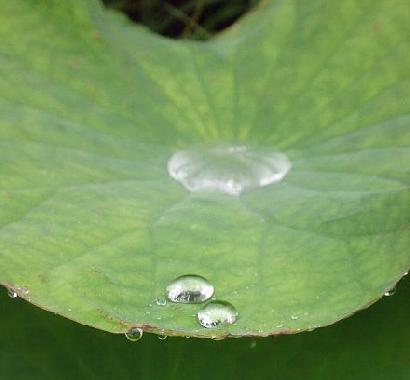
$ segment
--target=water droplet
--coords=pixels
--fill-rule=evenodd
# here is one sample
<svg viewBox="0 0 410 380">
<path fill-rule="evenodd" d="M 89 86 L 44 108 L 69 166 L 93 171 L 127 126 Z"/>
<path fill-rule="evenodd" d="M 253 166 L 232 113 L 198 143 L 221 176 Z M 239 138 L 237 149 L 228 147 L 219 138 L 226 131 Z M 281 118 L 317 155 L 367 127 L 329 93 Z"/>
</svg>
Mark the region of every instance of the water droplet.
<svg viewBox="0 0 410 380">
<path fill-rule="evenodd" d="M 158 297 L 155 302 L 156 302 L 156 305 L 161 306 L 165 306 L 167 304 L 167 300 L 166 299 L 161 297 L 162 298 Z"/>
<path fill-rule="evenodd" d="M 198 312 L 197 317 L 200 324 L 206 328 L 210 328 L 215 327 L 221 324 L 231 324 L 235 323 L 238 315 L 238 313 L 234 306 L 228 302 L 224 301 L 212 301 L 206 305 Z"/>
<path fill-rule="evenodd" d="M 7 291 L 8 296 L 11 298 L 17 298 L 18 296 L 17 292 L 10 288 L 8 288 Z"/>
<path fill-rule="evenodd" d="M 131 327 L 125 334 L 126 338 L 131 341 L 137 341 L 141 339 L 143 335 L 143 331 L 141 328 L 135 327 Z"/>
<path fill-rule="evenodd" d="M 203 277 L 198 275 L 184 275 L 177 278 L 170 283 L 166 288 L 167 297 L 171 302 L 182 303 L 201 303 L 211 298 L 214 293 L 214 288 L 210 282 Z"/>
<path fill-rule="evenodd" d="M 165 335 L 158 335 L 158 339 L 161 340 L 166 340 L 167 338 L 167 336 Z"/>
<path fill-rule="evenodd" d="M 260 148 L 241 146 L 220 145 L 215 147 L 209 147 L 179 151 L 173 154 L 168 162 L 168 174 L 181 183 L 191 192 L 204 191 L 215 191 L 233 195 L 239 195 L 244 191 L 261 187 L 276 183 L 283 179 L 290 169 L 291 164 L 286 155 L 266 148 Z"/>
<path fill-rule="evenodd" d="M 396 287 L 390 289 L 384 293 L 384 296 L 393 296 L 396 292 Z"/>
<path fill-rule="evenodd" d="M 296 315 L 292 315 L 290 318 L 293 320 L 297 320 L 299 317 Z"/>
<path fill-rule="evenodd" d="M 279 324 L 275 326 L 278 328 L 282 328 L 283 326 L 283 324 Z"/>
<path fill-rule="evenodd" d="M 23 296 L 28 294 L 29 292 L 29 291 L 26 287 L 22 286 L 24 287 L 20 287 L 20 286 L 16 288 L 18 294 L 20 294 L 20 296 Z"/>
<path fill-rule="evenodd" d="M 256 340 L 252 340 L 249 345 L 250 350 L 251 349 L 255 349 L 256 345 L 257 345 L 257 341 Z"/>
</svg>

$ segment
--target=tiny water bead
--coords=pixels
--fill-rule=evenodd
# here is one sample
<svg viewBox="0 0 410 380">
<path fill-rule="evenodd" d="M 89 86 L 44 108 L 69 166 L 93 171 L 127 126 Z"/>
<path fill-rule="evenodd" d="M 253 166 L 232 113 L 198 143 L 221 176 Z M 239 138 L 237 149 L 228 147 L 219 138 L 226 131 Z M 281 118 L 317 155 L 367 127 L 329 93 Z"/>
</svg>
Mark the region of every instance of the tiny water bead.
<svg viewBox="0 0 410 380">
<path fill-rule="evenodd" d="M 201 276 L 197 275 L 184 275 L 179 277 L 174 280 L 166 287 L 166 291 L 167 297 L 171 302 L 180 303 L 201 303 L 209 299 L 213 296 L 214 292 L 214 287 L 208 280 Z"/>
<path fill-rule="evenodd" d="M 396 292 L 396 287 L 390 289 L 384 293 L 384 296 L 393 296 Z"/>
<path fill-rule="evenodd" d="M 168 162 L 168 172 L 170 176 L 181 183 L 191 192 L 208 191 L 214 191 L 236 196 L 247 190 L 258 188 L 273 184 L 282 180 L 290 170 L 291 164 L 286 155 L 266 148 L 259 148 L 240 145 L 236 146 L 224 145 L 220 146 L 178 151 L 172 155 Z"/>
<path fill-rule="evenodd" d="M 201 310 L 198 311 L 197 317 L 199 322 L 203 327 L 208 328 L 212 328 L 222 324 L 231 324 L 235 323 L 238 315 L 238 313 L 234 306 L 228 302 L 224 301 L 213 301 L 204 306 Z"/>
<path fill-rule="evenodd" d="M 143 335 L 143 331 L 141 328 L 135 327 L 131 327 L 125 334 L 126 338 L 131 341 L 137 341 L 141 339 Z"/>
<path fill-rule="evenodd" d="M 7 291 L 8 296 L 11 298 L 17 298 L 18 296 L 17 292 L 14 289 L 8 288 Z"/>
<path fill-rule="evenodd" d="M 7 288 L 7 293 L 10 298 L 25 297 L 29 294 L 29 290 L 26 287 L 22 286 L 17 286 L 13 288 Z"/>
<path fill-rule="evenodd" d="M 166 306 L 167 302 L 167 300 L 165 298 L 159 297 L 155 299 L 157 300 L 155 301 L 156 305 L 161 306 Z"/>
</svg>

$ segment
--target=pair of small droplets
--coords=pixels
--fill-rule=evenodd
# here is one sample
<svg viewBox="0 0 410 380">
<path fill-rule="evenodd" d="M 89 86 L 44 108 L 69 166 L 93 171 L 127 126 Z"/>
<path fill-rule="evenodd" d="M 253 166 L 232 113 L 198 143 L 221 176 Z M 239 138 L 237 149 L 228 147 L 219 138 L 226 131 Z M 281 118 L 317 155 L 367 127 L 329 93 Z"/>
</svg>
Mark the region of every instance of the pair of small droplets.
<svg viewBox="0 0 410 380">
<path fill-rule="evenodd" d="M 208 280 L 201 276 L 197 275 L 183 275 L 173 280 L 166 288 L 166 297 L 169 301 L 174 303 L 197 304 L 203 303 L 209 300 L 214 294 L 214 286 Z M 200 324 L 206 328 L 211 328 L 223 324 L 234 324 L 237 318 L 238 313 L 232 304 L 226 301 L 215 300 L 205 304 L 197 313 L 197 318 Z M 133 327 L 125 334 L 128 340 L 135 341 L 141 339 L 143 332 L 142 328 Z M 157 298 L 156 303 L 159 306 L 165 306 L 167 302 L 164 298 Z M 165 339 L 164 335 L 159 339 Z"/>
<path fill-rule="evenodd" d="M 214 294 L 214 287 L 208 280 L 201 276 L 197 275 L 183 275 L 173 280 L 166 288 L 166 295 L 168 300 L 175 303 L 198 304 L 208 301 Z M 211 328 L 223 324 L 234 324 L 237 318 L 238 313 L 232 304 L 226 301 L 215 300 L 205 304 L 197 313 L 197 318 L 200 324 L 206 328 Z"/>
</svg>

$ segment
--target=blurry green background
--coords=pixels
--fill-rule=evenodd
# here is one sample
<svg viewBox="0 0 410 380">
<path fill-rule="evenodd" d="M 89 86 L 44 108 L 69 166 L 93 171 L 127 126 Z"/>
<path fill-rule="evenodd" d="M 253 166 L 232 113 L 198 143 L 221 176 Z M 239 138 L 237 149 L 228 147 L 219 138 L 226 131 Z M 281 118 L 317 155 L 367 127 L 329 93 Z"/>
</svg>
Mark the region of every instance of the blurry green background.
<svg viewBox="0 0 410 380">
<path fill-rule="evenodd" d="M 395 379 L 410 379 L 410 281 L 408 277 L 400 283 L 394 296 L 386 297 L 368 309 L 332 326 L 301 334 L 257 339 L 247 338 L 218 341 L 178 338 L 159 339 L 155 335 L 145 334 L 139 342 L 134 343 L 126 340 L 124 336 L 117 336 L 80 325 L 37 308 L 24 301 L 7 297 L 5 289 L 0 293 L 0 379 L 208 379 Z M 135 21 L 143 23 L 156 32 L 175 38 L 207 39 L 216 32 L 230 25 L 245 12 L 255 6 L 256 0 L 159 1 L 149 0 L 104 0 L 108 6 L 124 11 Z"/>
</svg>

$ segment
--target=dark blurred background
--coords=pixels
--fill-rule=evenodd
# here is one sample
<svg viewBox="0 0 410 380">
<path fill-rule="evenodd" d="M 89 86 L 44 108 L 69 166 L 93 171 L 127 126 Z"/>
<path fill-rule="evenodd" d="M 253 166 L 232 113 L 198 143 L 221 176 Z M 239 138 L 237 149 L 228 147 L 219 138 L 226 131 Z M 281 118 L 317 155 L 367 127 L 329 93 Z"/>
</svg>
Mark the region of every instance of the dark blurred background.
<svg viewBox="0 0 410 380">
<path fill-rule="evenodd" d="M 108 333 L 78 324 L 38 308 L 21 299 L 12 299 L 6 295 L 6 291 L 0 287 L 0 346 L 0 380 L 60 380 L 87 379 L 110 380 L 114 379 L 153 380 L 209 380 L 243 379 L 272 380 L 410 380 L 409 360 L 410 356 L 410 277 L 400 282 L 395 296 L 384 298 L 368 309 L 334 325 L 318 329 L 312 332 L 265 338 L 246 338 L 217 341 L 202 339 L 169 338 L 162 341 L 152 334 L 145 334 L 139 342 L 131 342 L 121 335 Z"/>
<path fill-rule="evenodd" d="M 143 24 L 152 30 L 163 35 L 173 38 L 182 39 L 194 39 L 205 40 L 209 38 L 214 34 L 230 26 L 239 18 L 255 6 L 260 0 L 172 0 L 168 1 L 154 0 L 102 0 L 108 7 L 116 9 L 127 14 L 129 18 L 135 22 Z"/>
</svg>

